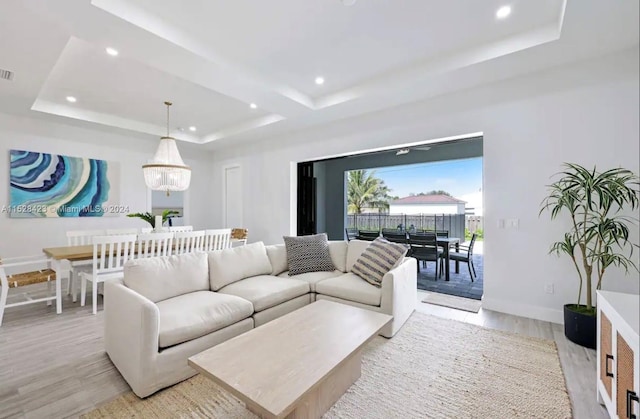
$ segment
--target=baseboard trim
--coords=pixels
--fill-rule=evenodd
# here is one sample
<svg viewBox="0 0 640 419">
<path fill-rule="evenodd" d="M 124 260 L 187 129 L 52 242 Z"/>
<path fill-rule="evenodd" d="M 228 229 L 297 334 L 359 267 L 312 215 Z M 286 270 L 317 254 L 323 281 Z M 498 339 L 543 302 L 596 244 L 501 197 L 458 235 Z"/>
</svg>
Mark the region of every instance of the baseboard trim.
<svg viewBox="0 0 640 419">
<path fill-rule="evenodd" d="M 563 311 L 551 309 L 544 307 L 530 305 L 497 299 L 483 297 L 482 302 L 483 309 L 495 311 L 513 315 L 541 320 L 559 324 L 563 324 L 564 320 Z"/>
</svg>

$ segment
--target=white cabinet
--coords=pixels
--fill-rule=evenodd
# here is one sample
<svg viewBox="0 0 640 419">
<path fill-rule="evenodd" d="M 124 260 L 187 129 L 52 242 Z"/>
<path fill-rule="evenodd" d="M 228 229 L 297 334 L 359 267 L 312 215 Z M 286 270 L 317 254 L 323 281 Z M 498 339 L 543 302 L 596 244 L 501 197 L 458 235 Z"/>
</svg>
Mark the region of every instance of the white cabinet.
<svg viewBox="0 0 640 419">
<path fill-rule="evenodd" d="M 638 404 L 638 396 L 640 392 L 640 353 L 639 346 L 640 296 L 606 291 L 598 291 L 597 296 L 598 319 L 597 360 L 597 391 L 598 401 L 606 406 L 607 410 L 612 418 L 628 418 L 633 419 L 640 418 L 640 408 Z"/>
</svg>

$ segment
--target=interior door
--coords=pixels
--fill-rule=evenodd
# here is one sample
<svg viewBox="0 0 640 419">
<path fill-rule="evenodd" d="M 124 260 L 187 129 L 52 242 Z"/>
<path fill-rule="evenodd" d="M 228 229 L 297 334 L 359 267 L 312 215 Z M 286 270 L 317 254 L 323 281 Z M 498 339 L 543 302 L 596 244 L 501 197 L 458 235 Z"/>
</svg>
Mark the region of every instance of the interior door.
<svg viewBox="0 0 640 419">
<path fill-rule="evenodd" d="M 232 166 L 224 168 L 224 224 L 226 228 L 243 228 L 243 208 L 242 187 L 241 166 Z"/>
</svg>

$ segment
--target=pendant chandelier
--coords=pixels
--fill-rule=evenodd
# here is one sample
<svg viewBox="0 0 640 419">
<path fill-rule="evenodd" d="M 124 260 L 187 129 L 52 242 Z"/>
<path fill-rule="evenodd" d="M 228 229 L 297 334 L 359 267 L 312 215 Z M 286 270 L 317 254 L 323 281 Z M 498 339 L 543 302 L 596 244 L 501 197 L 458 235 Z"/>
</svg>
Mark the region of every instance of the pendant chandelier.
<svg viewBox="0 0 640 419">
<path fill-rule="evenodd" d="M 163 102 L 167 107 L 167 135 L 161 138 L 158 148 L 151 162 L 142 166 L 146 185 L 152 190 L 162 191 L 166 191 L 167 195 L 173 191 L 183 191 L 189 188 L 191 173 L 191 168 L 184 163 L 180 155 L 175 139 L 169 135 L 169 107 L 173 104 L 170 102 Z"/>
</svg>

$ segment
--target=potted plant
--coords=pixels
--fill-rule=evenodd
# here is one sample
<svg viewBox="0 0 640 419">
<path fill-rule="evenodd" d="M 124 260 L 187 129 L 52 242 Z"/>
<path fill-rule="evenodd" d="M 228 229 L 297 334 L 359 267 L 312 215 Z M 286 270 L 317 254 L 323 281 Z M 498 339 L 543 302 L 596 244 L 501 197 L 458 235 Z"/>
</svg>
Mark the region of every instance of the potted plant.
<svg viewBox="0 0 640 419">
<path fill-rule="evenodd" d="M 144 213 L 133 213 L 127 214 L 127 217 L 134 218 L 139 218 L 149 223 L 151 227 L 155 229 L 155 217 L 149 211 Z M 170 216 L 179 214 L 179 212 L 174 210 L 164 210 L 162 213 L 162 224 L 164 224 Z"/>
<path fill-rule="evenodd" d="M 639 177 L 627 169 L 617 168 L 601 172 L 586 169 L 578 164 L 565 163 L 565 170 L 557 174 L 557 180 L 548 186 L 549 195 L 543 200 L 540 212 L 549 211 L 552 220 L 563 214 L 568 214 L 570 222 L 569 230 L 565 232 L 563 240 L 553 243 L 549 252 L 558 255 L 565 254 L 571 259 L 578 274 L 579 284 L 577 303 L 564 305 L 564 326 L 566 338 L 578 344 L 591 348 L 596 348 L 596 308 L 593 300 L 594 282 L 596 290 L 600 290 L 605 272 L 611 265 L 623 268 L 627 274 L 631 270 L 638 270 L 638 266 L 632 260 L 634 244 L 630 242 L 629 232 L 636 224 L 637 219 L 621 214 L 624 210 L 635 210 L 639 203 Z M 583 285 L 585 285 L 586 304 L 582 304 Z"/>
</svg>

